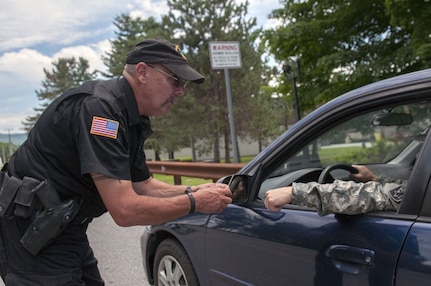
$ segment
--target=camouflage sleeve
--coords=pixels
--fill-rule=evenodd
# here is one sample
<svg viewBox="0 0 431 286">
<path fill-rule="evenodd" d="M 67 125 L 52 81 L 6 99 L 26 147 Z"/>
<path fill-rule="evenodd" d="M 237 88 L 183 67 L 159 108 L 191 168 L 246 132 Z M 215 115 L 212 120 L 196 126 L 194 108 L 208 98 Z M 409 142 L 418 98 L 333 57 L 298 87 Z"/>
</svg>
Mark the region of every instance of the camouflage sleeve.
<svg viewBox="0 0 431 286">
<path fill-rule="evenodd" d="M 331 213 L 338 213 L 351 215 L 375 211 L 397 211 L 405 190 L 405 184 L 401 185 L 392 183 L 383 184 L 372 181 L 364 183 L 359 183 L 352 181 L 346 181 L 336 180 L 331 184 L 319 184 L 315 182 L 307 183 L 294 183 L 292 193 L 292 203 L 300 206 L 315 207 L 321 216 Z"/>
<path fill-rule="evenodd" d="M 401 179 L 394 179 L 387 176 L 383 174 L 379 174 L 381 175 L 378 175 L 377 182 L 381 183 L 382 184 L 391 183 L 402 184 L 406 184 L 406 181 Z"/>
</svg>

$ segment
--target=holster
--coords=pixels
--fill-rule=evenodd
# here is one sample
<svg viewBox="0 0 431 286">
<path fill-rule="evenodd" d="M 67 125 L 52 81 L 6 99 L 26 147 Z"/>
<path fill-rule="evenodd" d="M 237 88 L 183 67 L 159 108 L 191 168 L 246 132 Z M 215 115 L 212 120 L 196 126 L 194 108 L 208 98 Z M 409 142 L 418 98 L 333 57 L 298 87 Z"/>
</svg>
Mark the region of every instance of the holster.
<svg viewBox="0 0 431 286">
<path fill-rule="evenodd" d="M 62 202 L 59 198 L 57 191 L 50 186 L 46 180 L 41 181 L 30 177 L 24 177 L 22 180 L 14 176 L 10 176 L 4 167 L 0 173 L 0 217 L 5 217 L 11 219 L 16 217 L 33 219 L 31 224 L 24 234 L 20 241 L 22 244 L 31 254 L 36 255 L 39 251 L 50 243 L 74 218 L 80 209 L 81 199 L 75 198 Z"/>
<path fill-rule="evenodd" d="M 79 211 L 81 200 L 79 199 L 71 199 L 65 202 L 61 202 L 56 191 L 50 187 L 46 181 L 43 181 L 34 191 L 41 202 L 43 206 L 43 210 L 37 214 L 27 230 L 26 231 L 20 241 L 21 243 L 31 254 L 36 255 L 55 238 L 67 227 Z"/>
<path fill-rule="evenodd" d="M 21 243 L 31 254 L 36 255 L 55 238 L 62 232 L 64 228 L 68 225 L 79 210 L 79 201 L 74 199 L 64 203 L 61 209 L 57 210 L 46 209 L 35 218 L 20 240 Z"/>
</svg>

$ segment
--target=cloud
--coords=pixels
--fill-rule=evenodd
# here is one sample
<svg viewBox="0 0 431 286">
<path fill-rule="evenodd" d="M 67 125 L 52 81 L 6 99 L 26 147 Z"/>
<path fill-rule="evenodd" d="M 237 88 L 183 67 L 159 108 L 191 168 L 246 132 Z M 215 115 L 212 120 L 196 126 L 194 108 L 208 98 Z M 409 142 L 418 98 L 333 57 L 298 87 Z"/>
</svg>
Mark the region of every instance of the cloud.
<svg viewBox="0 0 431 286">
<path fill-rule="evenodd" d="M 52 69 L 52 63 L 62 57 L 84 57 L 89 61 L 90 71 L 97 70 L 106 70 L 101 58 L 110 48 L 109 40 L 115 37 L 115 28 L 113 22 L 115 17 L 124 14 L 146 18 L 152 16 L 157 19 L 168 12 L 165 0 L 126 0 L 122 1 L 114 0 L 40 0 L 36 1 L 20 0 L 3 0 L 0 12 L 0 80 L 0 131 L 5 128 L 11 128 L 16 132 L 21 132 L 21 123 L 26 117 L 35 113 L 33 109 L 40 104 L 34 91 L 41 88 L 41 81 L 45 78 L 43 68 Z M 258 24 L 264 27 L 268 24 L 267 16 L 272 10 L 280 7 L 279 0 L 252 0 L 249 5 L 249 15 L 258 18 Z M 246 0 L 236 0 L 241 3 Z"/>
<path fill-rule="evenodd" d="M 249 0 L 248 13 L 251 17 L 257 18 L 257 22 L 258 26 L 262 26 L 264 29 L 268 29 L 274 27 L 274 20 L 268 18 L 270 14 L 273 10 L 281 8 L 280 0 L 255 0 L 251 1 Z M 239 2 L 245 2 L 245 0 L 236 0 Z"/>
<path fill-rule="evenodd" d="M 110 46 L 109 40 L 103 40 L 103 41 L 93 44 L 86 46 L 82 45 L 78 46 L 74 46 L 61 49 L 59 52 L 55 53 L 52 57 L 54 61 L 58 60 L 60 58 L 69 58 L 74 57 L 77 59 L 80 57 L 82 57 L 89 61 L 90 71 L 97 70 L 102 71 L 106 71 L 106 67 L 103 63 L 102 58 L 111 47 Z"/>
<path fill-rule="evenodd" d="M 43 78 L 43 67 L 50 65 L 51 58 L 44 55 L 34 50 L 26 49 L 22 49 L 17 52 L 11 52 L 3 54 L 0 58 L 0 86 L 2 87 L 0 91 L 0 98 L 1 102 L 0 106 L 1 122 L 0 126 L 9 126 L 15 129 L 25 117 L 33 113 L 31 107 L 38 107 L 37 99 L 35 92 Z M 17 121 L 18 116 L 21 120 Z"/>
<path fill-rule="evenodd" d="M 23 122 L 27 116 L 35 114 L 34 111 L 30 110 L 26 110 L 19 113 L 13 114 L 3 114 L 0 118 L 0 125 L 2 128 L 0 129 L 0 133 L 3 134 L 8 132 L 6 131 L 10 131 L 10 133 L 25 133 L 23 126 L 21 122 Z"/>
<path fill-rule="evenodd" d="M 128 5 L 128 9 L 130 12 L 130 16 L 133 17 L 140 17 L 144 19 L 149 17 L 150 16 L 154 17 L 155 19 L 160 18 L 160 14 L 161 15 L 167 14 L 167 6 L 166 1 L 139 0 L 130 1 Z"/>
<path fill-rule="evenodd" d="M 0 12 L 0 22 L 4 24 L 0 33 L 2 40 L 0 43 L 0 51 L 10 50 L 14 48 L 31 47 L 43 43 L 50 43 L 56 45 L 67 45 L 85 39 L 89 40 L 96 34 L 105 34 L 107 29 L 112 32 L 113 27 L 111 25 L 113 18 L 118 14 L 125 9 L 122 1 L 114 1 L 94 0 L 90 1 L 78 0 L 41 0 L 37 1 L 17 0 L 2 0 L 2 12 Z"/>
<path fill-rule="evenodd" d="M 104 40 L 97 43 L 87 46 L 82 45 L 63 48 L 51 57 L 49 57 L 35 50 L 29 49 L 22 49 L 16 52 L 8 52 L 3 54 L 0 58 L 0 85 L 2 88 L 0 92 L 0 125 L 14 130 L 14 132 L 22 132 L 22 126 L 21 122 L 28 116 L 35 114 L 34 108 L 40 105 L 37 97 L 35 91 L 41 88 L 41 83 L 45 78 L 43 71 L 44 68 L 50 70 L 52 67 L 52 63 L 60 58 L 79 57 L 83 57 L 89 61 L 90 67 L 90 71 L 96 70 L 105 71 L 106 67 L 103 63 L 101 58 L 110 48 L 109 40 Z"/>
<path fill-rule="evenodd" d="M 7 72 L 11 74 L 11 75 L 21 77 L 26 79 L 26 81 L 32 81 L 39 78 L 43 74 L 42 67 L 43 67 L 51 63 L 51 58 L 42 54 L 37 51 L 29 49 L 22 49 L 17 52 L 12 52 L 4 53 L 0 58 L 0 73 Z"/>
</svg>

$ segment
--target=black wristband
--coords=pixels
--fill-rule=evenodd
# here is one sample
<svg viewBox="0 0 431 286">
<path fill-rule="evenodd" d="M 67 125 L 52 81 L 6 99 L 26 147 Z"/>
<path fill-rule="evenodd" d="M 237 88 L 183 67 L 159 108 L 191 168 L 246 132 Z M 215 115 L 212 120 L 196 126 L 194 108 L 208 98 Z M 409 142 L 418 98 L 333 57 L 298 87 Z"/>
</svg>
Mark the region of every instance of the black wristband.
<svg viewBox="0 0 431 286">
<path fill-rule="evenodd" d="M 190 200 L 191 207 L 190 210 L 189 214 L 190 213 L 194 213 L 195 211 L 195 200 L 191 192 L 191 186 L 187 186 L 185 192 L 185 194 L 187 194 Z"/>
</svg>

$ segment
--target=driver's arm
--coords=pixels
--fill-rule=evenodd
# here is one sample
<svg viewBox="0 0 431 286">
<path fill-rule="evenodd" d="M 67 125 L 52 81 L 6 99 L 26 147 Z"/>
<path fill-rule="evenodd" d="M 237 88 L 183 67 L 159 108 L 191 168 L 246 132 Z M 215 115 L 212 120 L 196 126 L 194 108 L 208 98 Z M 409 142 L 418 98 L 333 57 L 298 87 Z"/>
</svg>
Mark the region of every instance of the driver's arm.
<svg viewBox="0 0 431 286">
<path fill-rule="evenodd" d="M 286 204 L 292 203 L 292 187 L 284 187 L 268 191 L 265 196 L 265 205 L 269 210 L 274 211 L 280 211 L 282 207 Z M 350 173 L 349 177 L 354 180 L 359 182 L 376 181 L 378 180 L 378 176 L 375 174 L 365 166 L 361 165 L 351 165 L 359 171 L 356 173 Z M 307 205 L 307 203 L 300 200 L 299 199 L 297 205 Z M 297 197 L 302 197 L 301 195 Z"/>
<path fill-rule="evenodd" d="M 354 167 L 359 171 L 356 174 L 352 173 L 348 176 L 355 181 L 362 182 L 375 181 L 380 183 L 383 185 L 389 183 L 393 183 L 401 185 L 407 183 L 407 181 L 402 179 L 396 179 L 388 177 L 383 174 L 377 175 L 370 170 L 365 166 L 361 165 L 351 165 Z"/>
<path fill-rule="evenodd" d="M 323 216 L 332 213 L 339 213 L 352 215 L 375 211 L 396 211 L 399 207 L 406 185 L 388 184 L 383 185 L 377 182 L 371 181 L 364 183 L 357 183 L 353 181 L 347 181 L 336 180 L 331 184 L 319 184 L 315 182 L 305 183 L 293 183 L 292 187 L 287 187 L 270 190 L 265 193 L 265 205 L 269 210 L 278 211 L 286 204 L 291 203 L 296 205 L 316 208 L 319 214 Z"/>
</svg>

